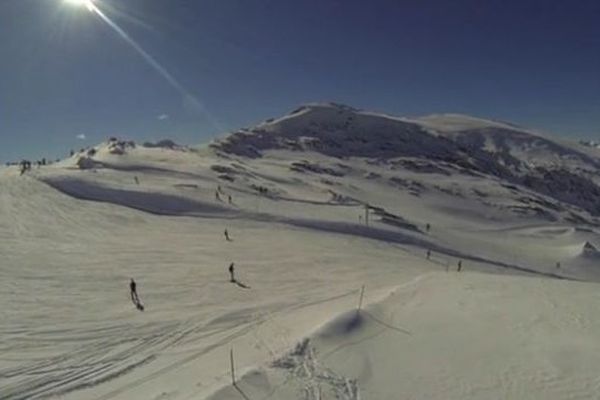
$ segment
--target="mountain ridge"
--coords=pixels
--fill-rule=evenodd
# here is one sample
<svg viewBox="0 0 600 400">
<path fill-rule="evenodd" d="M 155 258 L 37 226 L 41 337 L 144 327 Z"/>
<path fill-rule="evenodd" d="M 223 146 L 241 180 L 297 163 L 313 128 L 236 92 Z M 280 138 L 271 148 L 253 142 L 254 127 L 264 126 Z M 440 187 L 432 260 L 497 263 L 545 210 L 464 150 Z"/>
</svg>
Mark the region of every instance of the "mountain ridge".
<svg viewBox="0 0 600 400">
<path fill-rule="evenodd" d="M 336 103 L 312 103 L 300 107 L 279 118 L 269 119 L 253 127 L 234 132 L 225 138 L 217 140 L 210 145 L 217 153 L 250 158 L 260 158 L 270 151 L 287 150 L 299 156 L 304 152 L 318 153 L 339 159 L 356 158 L 375 159 L 383 165 L 393 164 L 396 159 L 409 158 L 433 165 L 433 170 L 444 171 L 449 165 L 461 173 L 500 180 L 509 185 L 517 185 L 581 208 L 596 216 L 600 216 L 600 185 L 600 152 L 595 153 L 576 143 L 555 140 L 528 129 L 513 124 L 458 114 L 436 114 L 415 118 L 398 117 L 367 111 Z"/>
</svg>

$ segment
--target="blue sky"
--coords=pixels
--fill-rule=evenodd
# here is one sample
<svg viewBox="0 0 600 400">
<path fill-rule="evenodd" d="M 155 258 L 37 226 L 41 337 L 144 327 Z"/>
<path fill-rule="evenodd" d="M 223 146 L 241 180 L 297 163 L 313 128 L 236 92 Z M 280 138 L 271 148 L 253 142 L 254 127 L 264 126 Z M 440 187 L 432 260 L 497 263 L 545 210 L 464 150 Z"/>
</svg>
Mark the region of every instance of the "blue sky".
<svg viewBox="0 0 600 400">
<path fill-rule="evenodd" d="M 95 4 L 176 79 L 183 91 L 173 86 L 97 15 L 59 0 L 0 0 L 0 160 L 65 156 L 70 149 L 94 144 L 112 135 L 141 141 L 168 138 L 187 144 L 203 143 L 223 131 L 237 129 L 287 112 L 301 103 L 317 101 L 336 101 L 357 107 L 401 115 L 455 112 L 510 121 L 559 135 L 595 139 L 600 138 L 600 11 L 600 2 L 595 1 L 389 0 L 95 0 Z M 203 111 L 190 97 L 203 103 Z"/>
</svg>

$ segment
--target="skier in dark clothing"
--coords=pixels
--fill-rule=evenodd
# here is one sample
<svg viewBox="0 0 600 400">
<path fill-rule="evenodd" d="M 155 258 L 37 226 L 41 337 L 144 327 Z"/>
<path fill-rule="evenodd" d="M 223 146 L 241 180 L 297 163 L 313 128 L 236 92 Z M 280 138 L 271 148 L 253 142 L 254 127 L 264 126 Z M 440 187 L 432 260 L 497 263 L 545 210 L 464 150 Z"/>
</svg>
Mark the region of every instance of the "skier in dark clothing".
<svg viewBox="0 0 600 400">
<path fill-rule="evenodd" d="M 233 204 L 232 198 L 231 195 L 228 195 L 228 202 L 229 204 Z"/>
<path fill-rule="evenodd" d="M 462 261 L 460 260 L 459 259 L 458 264 L 457 272 L 460 272 L 462 268 Z"/>
<path fill-rule="evenodd" d="M 130 283 L 130 295 L 134 303 L 138 303 L 139 301 L 138 295 L 137 294 L 136 283 L 133 278 L 131 278 Z"/>
<path fill-rule="evenodd" d="M 430 259 L 431 253 L 431 251 L 429 250 L 427 250 L 426 257 L 428 259 Z"/>
<path fill-rule="evenodd" d="M 139 298 L 137 291 L 137 287 L 136 283 L 133 278 L 131 278 L 130 283 L 130 294 L 132 301 L 136 307 L 137 308 L 142 311 L 143 311 L 144 308 Z"/>
<path fill-rule="evenodd" d="M 224 235 L 227 241 L 232 241 L 230 237 L 229 236 L 228 230 L 226 229 L 225 228 Z"/>
<path fill-rule="evenodd" d="M 236 282 L 234 275 L 234 263 L 232 262 L 229 267 L 230 278 L 230 282 Z"/>
</svg>

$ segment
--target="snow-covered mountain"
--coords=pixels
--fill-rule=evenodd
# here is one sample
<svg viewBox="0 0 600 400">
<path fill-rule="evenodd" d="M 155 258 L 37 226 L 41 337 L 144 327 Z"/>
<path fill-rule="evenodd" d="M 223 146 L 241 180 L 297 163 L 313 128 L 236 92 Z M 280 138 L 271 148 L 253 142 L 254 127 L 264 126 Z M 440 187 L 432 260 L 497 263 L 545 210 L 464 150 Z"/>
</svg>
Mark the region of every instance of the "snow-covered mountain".
<svg viewBox="0 0 600 400">
<path fill-rule="evenodd" d="M 302 106 L 282 118 L 268 120 L 252 128 L 242 129 L 215 143 L 214 147 L 230 153 L 252 157 L 260 156 L 260 151 L 276 149 L 309 150 L 336 157 L 370 157 L 386 159 L 400 157 L 421 157 L 433 160 L 456 159 L 491 164 L 517 172 L 523 169 L 539 166 L 561 167 L 587 166 L 596 170 L 600 165 L 600 151 L 590 155 L 589 149 L 577 143 L 560 143 L 529 130 L 507 123 L 454 114 L 433 115 L 419 118 L 402 118 L 358 110 L 351 107 L 332 103 Z M 498 171 L 483 169 L 483 173 L 494 174 Z"/>
<path fill-rule="evenodd" d="M 393 117 L 336 104 L 312 104 L 197 148 L 180 146 L 171 141 L 140 144 L 115 137 L 52 165 L 41 165 L 23 173 L 15 166 L 0 168 L 0 301 L 0 398 L 8 400 L 41 399 L 125 400 L 334 399 L 354 400 L 523 398 L 556 399 L 597 397 L 599 357 L 597 350 L 600 268 L 599 172 L 600 150 L 544 135 L 509 123 L 451 114 L 412 118 Z M 128 283 L 135 277 L 144 312 L 132 305 Z M 235 385 L 231 379 L 231 359 L 235 366 Z"/>
<path fill-rule="evenodd" d="M 474 177 L 522 192 L 525 197 L 533 193 L 536 198 L 523 201 L 539 203 L 539 212 L 551 214 L 553 206 L 544 207 L 546 196 L 568 205 L 560 208 L 565 211 L 573 206 L 584 210 L 595 216 L 600 215 L 600 179 L 600 151 L 593 151 L 576 143 L 560 142 L 523 128 L 506 123 L 453 114 L 435 115 L 419 118 L 401 118 L 363 111 L 339 104 L 315 104 L 301 107 L 282 118 L 268 120 L 253 128 L 243 129 L 213 144 L 214 148 L 224 153 L 255 158 L 270 150 L 290 150 L 296 152 L 295 156 L 300 157 L 301 152 L 315 152 L 338 159 L 357 158 L 370 159 L 386 169 L 403 168 L 419 172 L 445 175 L 460 174 Z"/>
</svg>

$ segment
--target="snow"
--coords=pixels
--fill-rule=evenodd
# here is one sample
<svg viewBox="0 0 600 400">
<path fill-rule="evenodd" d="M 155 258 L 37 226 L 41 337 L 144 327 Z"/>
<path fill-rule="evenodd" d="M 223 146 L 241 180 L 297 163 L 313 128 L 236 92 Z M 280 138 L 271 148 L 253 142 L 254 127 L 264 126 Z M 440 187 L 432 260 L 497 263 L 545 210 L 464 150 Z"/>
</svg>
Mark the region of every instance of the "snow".
<svg viewBox="0 0 600 400">
<path fill-rule="evenodd" d="M 248 375 L 239 385 L 249 398 L 294 398 L 289 387 L 298 386 L 310 393 L 317 393 L 320 387 L 323 398 L 358 398 L 344 393 L 348 384 L 335 378 L 342 377 L 358 384 L 361 398 L 386 399 L 402 398 L 459 399 L 536 398 L 544 399 L 595 398 L 597 378 L 594 367 L 600 362 L 596 337 L 599 327 L 596 310 L 589 304 L 597 285 L 534 278 L 514 277 L 470 273 L 462 274 L 437 272 L 423 275 L 394 290 L 388 297 L 359 314 L 352 312 L 338 316 L 311 336 L 312 352 L 295 357 L 282 367 L 279 362 Z M 213 398 L 235 399 L 235 393 L 223 391 Z M 305 398 L 319 398 L 313 394 Z"/>
<path fill-rule="evenodd" d="M 433 114 L 427 116 L 413 119 L 417 122 L 428 128 L 436 131 L 448 133 L 494 127 L 495 128 L 513 129 L 518 128 L 514 125 L 497 121 L 493 121 L 461 114 Z"/>
<path fill-rule="evenodd" d="M 129 141 L 111 140 L 53 165 L 21 174 L 17 167 L 0 168 L 0 252 L 0 298 L 5 306 L 0 309 L 0 399 L 157 399 L 400 399 L 595 398 L 598 385 L 600 311 L 598 253 L 600 233 L 595 215 L 582 199 L 548 191 L 546 186 L 526 185 L 515 177 L 538 175 L 525 162 L 549 165 L 548 158 L 562 159 L 562 168 L 590 184 L 589 201 L 597 200 L 593 178 L 579 168 L 595 169 L 598 157 L 561 142 L 535 135 L 509 124 L 456 115 L 409 119 L 387 116 L 336 104 L 314 104 L 198 149 L 167 146 L 139 146 Z M 135 278 L 145 311 L 138 312 L 129 299 L 129 278 Z M 501 173 L 495 155 L 501 150 L 518 162 Z M 476 169 L 468 166 L 460 146 L 474 145 Z M 227 267 L 235 261 L 237 279 L 250 288 L 230 284 Z M 237 383 L 231 385 L 230 352 L 234 355 Z M 357 311 L 361 287 L 365 287 L 361 310 Z M 344 143 L 347 133 L 361 143 Z M 497 130 L 513 132 L 505 140 Z M 543 139 L 543 149 L 530 150 Z M 233 241 L 224 240 L 225 228 Z M 392 144 L 381 150 L 382 140 Z"/>
</svg>

